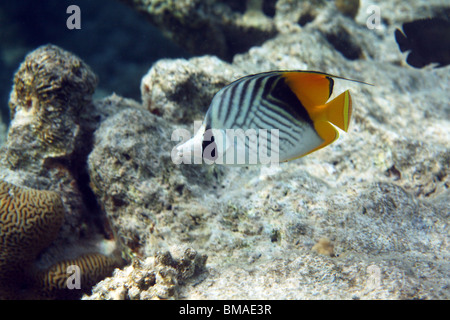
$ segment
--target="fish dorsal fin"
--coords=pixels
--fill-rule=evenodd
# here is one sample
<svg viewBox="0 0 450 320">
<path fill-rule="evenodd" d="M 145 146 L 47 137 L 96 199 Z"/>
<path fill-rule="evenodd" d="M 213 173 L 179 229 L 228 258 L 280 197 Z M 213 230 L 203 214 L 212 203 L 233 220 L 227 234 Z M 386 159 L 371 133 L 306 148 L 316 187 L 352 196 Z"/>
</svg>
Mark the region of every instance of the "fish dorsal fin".
<svg viewBox="0 0 450 320">
<path fill-rule="evenodd" d="M 307 110 L 317 106 L 325 104 L 331 95 L 333 90 L 334 83 L 332 76 L 323 73 L 309 72 L 304 72 L 300 71 L 298 72 L 283 72 L 281 76 L 285 78 L 286 83 L 295 94 L 302 104 Z"/>
<path fill-rule="evenodd" d="M 333 93 L 334 81 L 333 79 L 339 79 L 363 84 L 373 86 L 372 84 L 361 81 L 333 75 L 316 71 L 282 71 L 281 76 L 285 78 L 286 83 L 308 111 L 315 107 L 320 106 L 325 104 Z"/>
</svg>

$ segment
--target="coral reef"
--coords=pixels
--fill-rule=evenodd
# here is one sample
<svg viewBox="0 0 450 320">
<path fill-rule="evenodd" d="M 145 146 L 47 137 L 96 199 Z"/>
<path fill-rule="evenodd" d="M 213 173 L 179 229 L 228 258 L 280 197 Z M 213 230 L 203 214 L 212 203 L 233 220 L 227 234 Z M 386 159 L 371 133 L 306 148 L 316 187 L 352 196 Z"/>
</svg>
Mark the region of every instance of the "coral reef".
<svg viewBox="0 0 450 320">
<path fill-rule="evenodd" d="M 287 33 L 298 32 L 311 23 L 317 27 L 323 24 L 335 20 L 337 16 L 355 19 L 359 25 L 365 25 L 372 9 L 371 5 L 375 5 L 382 13 L 382 20 L 379 25 L 380 30 L 397 23 L 402 23 L 417 18 L 423 18 L 443 13 L 441 0 L 416 0 L 414 5 L 407 4 L 400 0 L 376 2 L 353 0 L 340 0 L 332 1 L 316 0 L 312 1 L 296 0 L 247 0 L 243 1 L 233 0 L 213 0 L 209 1 L 195 0 L 176 1 L 160 0 L 121 0 L 142 13 L 168 37 L 193 54 L 197 55 L 210 54 L 215 55 L 226 61 L 232 61 L 234 56 L 260 45 L 264 42 L 275 37 L 280 33 Z"/>
<path fill-rule="evenodd" d="M 62 202 L 59 195 L 55 192 L 21 188 L 0 180 L 0 283 L 7 287 L 11 287 L 14 284 L 9 282 L 15 282 L 19 279 L 23 279 L 27 271 L 40 252 L 47 247 L 56 237 L 64 219 L 64 210 Z"/>
<path fill-rule="evenodd" d="M 156 253 L 153 257 L 149 257 L 144 260 L 135 259 L 132 264 L 126 267 L 122 270 L 117 270 L 113 278 L 109 278 L 101 282 L 94 288 L 91 296 L 84 296 L 84 299 L 95 300 L 143 300 L 166 299 L 173 299 L 182 298 L 182 290 L 181 286 L 187 282 L 191 281 L 191 278 L 205 272 L 206 255 L 199 254 L 191 248 L 184 248 L 176 247 L 171 250 L 172 254 L 168 251 L 160 252 Z"/>
<path fill-rule="evenodd" d="M 14 78 L 14 84 L 9 103 L 12 122 L 11 120 L 6 147 L 6 160 L 13 169 L 19 168 L 24 169 L 30 164 L 41 165 L 39 160 L 66 156 L 74 152 L 78 141 L 80 128 L 77 120 L 80 113 L 89 104 L 97 82 L 97 77 L 85 63 L 72 54 L 52 45 L 47 45 L 39 48 L 28 55 L 17 71 Z"/>
<path fill-rule="evenodd" d="M 107 224 L 89 187 L 89 179 L 86 173 L 85 162 L 96 123 L 105 117 L 109 112 L 107 99 L 98 104 L 101 110 L 95 108 L 91 101 L 97 80 L 96 76 L 84 62 L 74 55 L 53 45 L 45 45 L 28 54 L 16 73 L 10 101 L 11 120 L 6 141 L 0 153 L 1 205 L 1 238 L 0 289 L 2 298 L 64 298 L 65 292 L 53 288 L 53 283 L 59 279 L 58 270 L 71 262 L 83 264 L 83 289 L 111 273 L 112 265 L 120 266 L 122 262 L 118 248 L 101 248 L 110 237 Z M 87 260 L 82 257 L 87 254 L 97 254 L 104 258 Z M 74 289 L 70 294 L 80 297 L 83 291 Z M 90 262 L 103 260 L 104 264 L 96 265 Z"/>
<path fill-rule="evenodd" d="M 4 150 L 17 150 L 28 141 L 38 149 L 15 153 L 2 152 L 0 178 L 18 186 L 57 191 L 65 209 L 65 219 L 55 239 L 33 262 L 33 281 L 44 285 L 36 294 L 32 288 L 20 287 L 33 296 L 71 298 L 75 292 L 64 289 L 64 269 L 74 262 L 85 272 L 84 299 L 426 299 L 448 299 L 450 295 L 450 261 L 448 220 L 450 211 L 449 94 L 446 88 L 450 78 L 447 68 L 419 70 L 408 68 L 391 35 L 399 23 L 434 11 L 438 2 L 418 0 L 416 6 L 405 7 L 399 0 L 377 3 L 385 13 L 378 29 L 368 29 L 366 23 L 368 2 L 361 2 L 361 8 L 353 19 L 341 14 L 335 2 L 282 0 L 276 1 L 137 1 L 136 7 L 146 11 L 154 22 L 194 52 L 214 52 L 228 63 L 211 56 L 161 61 L 155 64 L 141 82 L 142 104 L 115 95 L 91 103 L 88 89 L 79 103 L 83 105 L 62 112 L 62 132 L 69 132 L 64 149 L 60 143 L 57 121 L 53 119 L 39 128 L 52 133 L 32 140 L 33 124 L 41 121 L 30 112 L 39 100 L 18 99 L 21 86 L 15 86 L 12 101 L 18 101 Z M 277 69 L 318 70 L 375 84 L 371 86 L 336 80 L 335 92 L 352 91 L 353 117 L 349 132 L 334 144 L 307 157 L 275 167 L 238 167 L 174 164 L 171 158 L 172 149 L 180 142 L 172 136 L 176 128 L 193 132 L 192 121 L 202 119 L 215 92 L 226 83 L 243 75 Z M 241 29 L 243 41 L 256 46 L 245 52 L 249 47 L 229 44 L 238 21 L 222 22 L 235 14 L 262 30 L 263 20 L 274 31 L 250 42 L 245 28 Z M 123 250 L 134 259 L 131 264 L 115 271 L 89 291 L 90 286 L 123 262 L 117 254 Z M 214 36 L 210 49 L 201 47 Z M 107 250 L 100 249 L 106 242 L 112 246 Z M 209 28 L 203 33 L 194 33 L 201 28 Z"/>
<path fill-rule="evenodd" d="M 106 275 L 111 275 L 114 269 L 124 265 L 124 261 L 117 257 L 109 257 L 105 255 L 97 253 L 92 253 L 88 254 L 84 254 L 74 259 L 63 260 L 54 264 L 46 270 L 36 272 L 33 276 L 35 285 L 35 288 L 42 288 L 38 294 L 38 296 L 48 299 L 62 298 L 69 299 L 79 298 L 81 293 L 88 293 L 95 284 L 104 279 Z M 73 271 L 81 273 L 78 278 L 80 288 L 69 288 L 67 284 L 68 278 L 68 271 L 70 266 L 76 266 L 80 269 Z"/>
<path fill-rule="evenodd" d="M 148 258 L 163 248 L 183 244 L 208 255 L 208 276 L 194 286 L 188 284 L 180 288 L 187 299 L 241 298 L 264 299 L 365 299 L 446 298 L 450 297 L 448 273 L 450 269 L 448 243 L 449 158 L 448 94 L 444 89 L 450 78 L 447 70 L 414 70 L 404 65 L 401 54 L 391 42 L 396 25 L 383 23 L 380 29 L 371 30 L 366 27 L 365 2 L 354 21 L 338 13 L 334 3 L 326 4 L 319 10 L 310 7 L 311 20 L 303 16 L 293 2 L 279 0 L 275 18 L 280 34 L 243 54 L 235 55 L 231 64 L 210 56 L 175 60 L 164 60 L 156 63 L 144 78 L 141 87 L 144 109 L 132 106 L 104 120 L 96 132 L 93 150 L 89 156 L 89 171 L 96 195 L 126 245 L 136 253 Z M 374 87 L 348 82 L 336 82 L 335 90 L 351 89 L 354 117 L 348 134 L 336 144 L 302 159 L 284 164 L 277 168 L 236 168 L 201 165 L 172 165 L 169 153 L 179 141 L 171 141 L 171 132 L 177 128 L 192 130 L 192 120 L 202 119 L 216 88 L 243 75 L 277 69 L 301 69 L 318 70 L 373 83 Z M 121 271 L 97 285 L 95 298 L 114 298 L 106 293 L 112 290 L 118 298 L 143 298 L 141 289 Z M 113 283 L 125 283 L 135 288 L 130 296 L 124 288 L 115 292 Z M 393 22 L 407 19 L 392 13 Z M 300 26 L 299 18 L 310 21 Z M 279 16 L 283 13 L 286 18 L 282 24 Z M 302 1 L 301 8 L 311 6 Z"/>
<path fill-rule="evenodd" d="M 113 229 L 117 230 L 117 235 L 125 245 L 137 253 L 147 255 L 152 254 L 159 246 L 166 247 L 168 243 L 175 245 L 176 241 L 166 242 L 173 236 L 167 235 L 166 224 L 162 225 L 157 221 L 171 219 L 172 211 L 176 210 L 176 206 L 185 204 L 193 195 L 201 195 L 220 179 L 220 170 L 213 172 L 207 168 L 201 166 L 178 168 L 174 165 L 171 159 L 171 152 L 174 142 L 170 140 L 172 132 L 176 127 L 144 109 L 130 107 L 123 110 L 105 120 L 95 133 L 95 146 L 88 158 L 88 165 L 92 188 L 107 215 Z M 154 243 L 153 247 L 142 246 L 147 243 Z M 195 224 L 194 220 L 186 223 Z M 180 233 L 185 232 L 182 227 Z"/>
</svg>

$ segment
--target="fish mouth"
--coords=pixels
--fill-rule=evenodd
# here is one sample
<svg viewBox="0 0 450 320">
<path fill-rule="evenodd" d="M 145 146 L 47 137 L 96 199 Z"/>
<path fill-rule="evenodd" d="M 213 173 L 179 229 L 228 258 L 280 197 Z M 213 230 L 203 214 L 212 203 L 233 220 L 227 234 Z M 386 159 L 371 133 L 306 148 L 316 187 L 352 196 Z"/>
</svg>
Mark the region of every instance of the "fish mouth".
<svg viewBox="0 0 450 320">
<path fill-rule="evenodd" d="M 182 158 L 183 158 L 187 155 L 191 155 L 190 156 L 195 158 L 196 156 L 201 158 L 203 152 L 202 151 L 202 145 L 204 136 L 206 129 L 205 123 L 204 125 L 203 123 L 195 135 L 190 139 L 183 144 L 181 145 L 176 148 L 176 153 L 177 157 Z M 200 150 L 200 154 L 198 156 L 197 154 L 199 150 Z"/>
</svg>

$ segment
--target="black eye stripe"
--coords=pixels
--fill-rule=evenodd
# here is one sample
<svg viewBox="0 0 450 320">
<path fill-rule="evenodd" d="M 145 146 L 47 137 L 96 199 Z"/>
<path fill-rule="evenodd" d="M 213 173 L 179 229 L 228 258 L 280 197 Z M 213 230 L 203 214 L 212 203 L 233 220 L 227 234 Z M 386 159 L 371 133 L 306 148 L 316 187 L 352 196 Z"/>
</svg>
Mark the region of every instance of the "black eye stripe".
<svg viewBox="0 0 450 320">
<path fill-rule="evenodd" d="M 212 160 L 212 161 L 216 160 L 218 156 L 216 150 L 217 150 L 217 146 L 214 139 L 214 134 L 213 136 L 212 130 L 206 130 L 203 137 L 202 146 L 202 157 L 205 159 Z M 205 154 L 205 150 L 206 148 L 206 152 Z"/>
</svg>

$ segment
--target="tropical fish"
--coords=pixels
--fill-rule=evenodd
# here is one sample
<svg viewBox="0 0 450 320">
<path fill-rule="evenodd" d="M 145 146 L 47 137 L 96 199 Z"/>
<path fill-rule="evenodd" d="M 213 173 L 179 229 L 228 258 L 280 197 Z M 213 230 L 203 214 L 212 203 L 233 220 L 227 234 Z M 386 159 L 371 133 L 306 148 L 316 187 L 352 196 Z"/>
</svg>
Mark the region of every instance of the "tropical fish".
<svg viewBox="0 0 450 320">
<path fill-rule="evenodd" d="M 450 64 L 450 21 L 439 18 L 430 18 L 428 19 L 422 19 L 409 22 L 403 24 L 403 33 L 398 28 L 395 32 L 395 38 L 401 52 L 409 51 L 406 62 L 410 65 L 417 68 L 421 68 L 431 63 L 437 63 L 437 67 L 442 67 Z"/>
<path fill-rule="evenodd" d="M 316 71 L 271 71 L 243 77 L 222 88 L 214 97 L 207 111 L 203 122 L 196 134 L 190 140 L 180 143 L 176 148 L 179 157 L 186 157 L 188 164 L 194 148 L 199 151 L 194 157 L 202 157 L 205 162 L 232 165 L 265 164 L 283 162 L 299 158 L 327 146 L 340 136 L 336 127 L 348 132 L 352 111 L 352 102 L 349 90 L 342 93 L 331 101 L 327 102 L 333 93 L 334 79 L 341 79 L 360 82 Z"/>
</svg>

